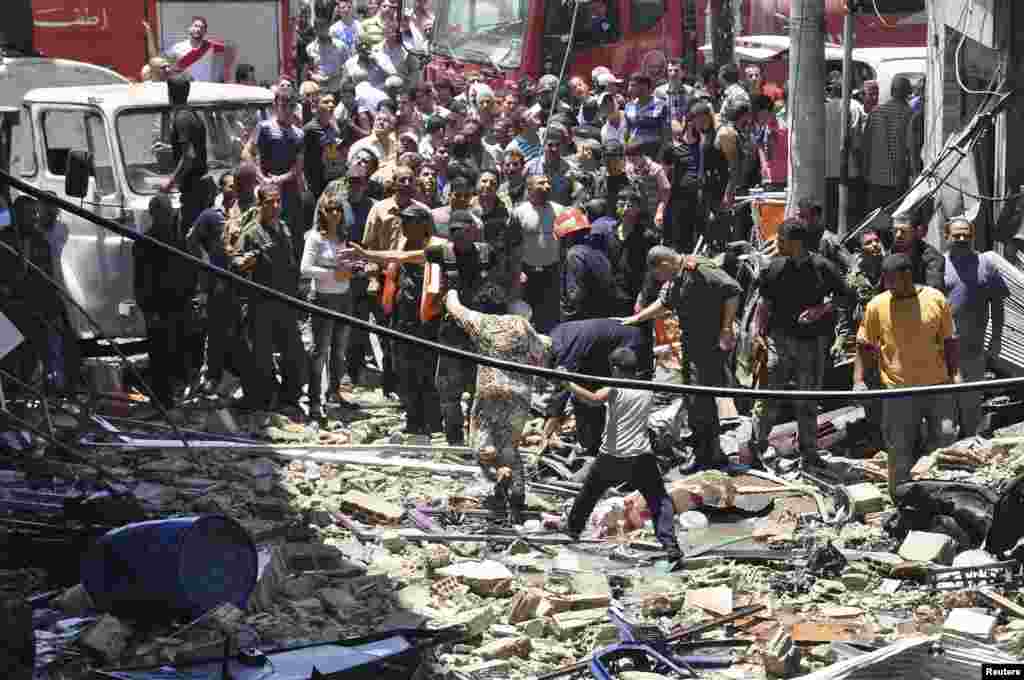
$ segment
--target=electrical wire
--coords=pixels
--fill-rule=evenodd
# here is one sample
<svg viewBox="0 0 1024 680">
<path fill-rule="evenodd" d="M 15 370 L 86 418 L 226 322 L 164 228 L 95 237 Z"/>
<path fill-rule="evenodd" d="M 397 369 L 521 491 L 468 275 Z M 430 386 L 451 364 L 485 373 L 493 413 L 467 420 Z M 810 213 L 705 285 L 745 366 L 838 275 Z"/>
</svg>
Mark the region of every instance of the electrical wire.
<svg viewBox="0 0 1024 680">
<path fill-rule="evenodd" d="M 589 375 L 528 365 L 484 355 L 428 340 L 315 305 L 211 264 L 173 246 L 93 213 L 68 201 L 49 194 L 0 169 L 0 179 L 16 189 L 41 200 L 50 202 L 64 210 L 135 242 L 142 242 L 188 262 L 197 268 L 256 292 L 262 296 L 322 318 L 330 319 L 399 342 L 492 368 L 528 375 L 560 383 L 567 381 L 680 395 L 687 395 L 796 400 L 842 400 L 889 399 L 923 395 L 936 395 L 1024 387 L 1024 377 L 998 379 L 990 381 L 857 391 L 843 390 L 815 390 L 753 389 L 679 384 Z"/>
<path fill-rule="evenodd" d="M 963 81 L 960 66 L 960 58 L 962 50 L 966 42 L 967 36 L 966 30 L 961 31 L 961 38 L 954 54 L 954 70 L 957 82 L 962 91 L 968 95 L 997 96 L 1001 96 L 1006 93 L 995 92 L 988 90 L 972 90 L 966 87 Z M 974 14 L 975 0 L 971 0 L 968 11 L 968 17 Z"/>
<path fill-rule="evenodd" d="M 872 0 L 873 7 L 874 11 L 882 26 L 887 29 L 894 29 L 898 28 L 898 24 L 890 24 L 883 16 L 879 10 L 877 0 Z"/>
<path fill-rule="evenodd" d="M 78 303 L 64 287 L 40 267 L 24 257 L 24 263 L 45 281 L 58 291 L 63 298 L 71 302 L 74 306 L 95 329 L 100 339 L 107 342 L 115 351 L 121 361 L 125 365 L 134 373 L 147 396 L 172 428 L 177 438 L 181 439 L 186 449 L 190 447 L 184 435 L 171 420 L 166 409 L 146 382 L 141 373 L 131 362 L 116 343 L 106 335 L 100 325 L 84 307 Z M 17 257 L 23 257 L 19 250 L 0 240 L 0 246 Z M 40 195 L 49 196 L 36 190 L 36 193 L 30 192 L 25 192 L 41 201 Z M 64 205 L 74 207 L 73 204 L 61 201 Z M 0 172 L 0 178 L 7 173 Z M 88 214 L 88 212 L 81 208 L 81 212 Z M 9 179 L 13 179 L 10 175 L 6 175 Z M 154 239 L 153 242 L 160 243 Z"/>
<path fill-rule="evenodd" d="M 568 0 L 573 2 L 574 7 L 566 49 L 557 84 L 554 93 L 548 117 L 549 121 L 554 116 L 559 100 L 562 84 L 569 59 L 572 53 L 575 37 L 575 32 L 579 9 L 582 0 Z"/>
</svg>

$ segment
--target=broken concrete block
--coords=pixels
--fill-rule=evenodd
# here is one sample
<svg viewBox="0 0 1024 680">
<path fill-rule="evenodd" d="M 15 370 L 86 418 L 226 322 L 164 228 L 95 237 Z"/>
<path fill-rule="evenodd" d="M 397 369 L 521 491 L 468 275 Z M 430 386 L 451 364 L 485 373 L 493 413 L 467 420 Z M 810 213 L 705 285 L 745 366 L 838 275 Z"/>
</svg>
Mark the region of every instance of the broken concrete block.
<svg viewBox="0 0 1024 680">
<path fill-rule="evenodd" d="M 497 615 L 492 607 L 481 607 L 469 611 L 456 618 L 452 623 L 454 625 L 460 625 L 465 627 L 468 639 L 483 634 L 497 621 Z"/>
<path fill-rule="evenodd" d="M 532 638 L 539 638 L 545 636 L 547 628 L 547 621 L 542 618 L 534 618 L 517 624 L 517 629 L 526 635 Z"/>
<path fill-rule="evenodd" d="M 514 625 L 504 624 L 493 624 L 489 630 L 490 634 L 497 638 L 512 638 L 519 637 L 521 633 Z"/>
<path fill-rule="evenodd" d="M 332 613 L 341 615 L 345 615 L 353 611 L 361 608 L 358 601 L 347 588 L 326 588 L 317 591 L 316 595 L 323 603 L 326 609 Z"/>
<path fill-rule="evenodd" d="M 605 621 L 607 617 L 607 609 L 602 608 L 592 610 L 574 611 L 557 614 L 551 617 L 551 629 L 560 640 L 566 640 L 576 635 L 592 625 Z"/>
<path fill-rule="evenodd" d="M 610 588 L 608 582 L 607 576 L 592 572 L 579 572 L 571 575 L 570 580 L 574 593 L 581 595 L 588 595 L 592 594 L 601 595 L 610 595 Z"/>
<path fill-rule="evenodd" d="M 508 624 L 518 624 L 527 620 L 534 619 L 537 615 L 538 607 L 543 599 L 543 592 L 538 589 L 532 589 L 521 590 L 513 597 L 509 611 L 508 620 Z"/>
<path fill-rule="evenodd" d="M 119 659 L 127 645 L 128 640 L 133 629 L 111 615 L 104 615 L 79 638 L 79 644 L 86 648 L 98 653 L 107 661 L 115 661 Z"/>
<path fill-rule="evenodd" d="M 862 572 L 848 571 L 841 576 L 841 581 L 846 588 L 850 590 L 861 591 L 867 588 L 871 580 L 870 576 Z"/>
<path fill-rule="evenodd" d="M 438 570 L 437 575 L 443 578 L 453 577 L 470 587 L 472 591 L 480 595 L 505 595 L 511 593 L 513 574 L 504 564 L 491 560 L 479 562 L 473 561 L 460 562 Z"/>
<path fill-rule="evenodd" d="M 944 534 L 916 531 L 910 531 L 900 547 L 899 554 L 904 560 L 920 562 L 932 562 L 945 565 L 950 565 L 955 555 L 956 542 L 953 538 Z"/>
<path fill-rule="evenodd" d="M 476 650 L 476 654 L 485 659 L 506 659 L 516 656 L 522 658 L 528 658 L 532 647 L 530 638 L 523 636 L 518 637 L 498 639 L 483 645 Z"/>
<path fill-rule="evenodd" d="M 716 586 L 688 591 L 686 595 L 685 606 L 689 608 L 698 607 L 715 614 L 722 615 L 732 614 L 734 603 L 733 590 L 726 586 Z"/>
<path fill-rule="evenodd" d="M 609 606 L 610 602 L 610 594 L 602 594 L 592 593 L 594 594 L 572 595 L 564 598 L 568 603 L 571 610 L 583 610 Z"/>
<path fill-rule="evenodd" d="M 567 598 L 554 595 L 547 595 L 542 599 L 535 612 L 535 616 L 547 618 L 557 614 L 567 612 L 572 610 L 572 605 Z"/>
<path fill-rule="evenodd" d="M 382 533 L 380 537 L 381 545 L 387 550 L 392 553 L 401 553 L 408 546 L 408 542 L 405 537 L 401 535 L 398 531 L 393 530 L 389 530 Z"/>
<path fill-rule="evenodd" d="M 350 490 L 339 499 L 343 508 L 365 514 L 378 523 L 387 524 L 397 524 L 404 514 L 404 509 L 400 506 L 377 497 L 358 491 Z"/>
<path fill-rule="evenodd" d="M 66 614 L 73 616 L 83 616 L 95 607 L 90 595 L 81 583 L 69 589 L 53 600 L 52 604 Z"/>
<path fill-rule="evenodd" d="M 427 567 L 433 569 L 441 568 L 450 565 L 452 560 L 451 550 L 446 546 L 442 544 L 430 544 L 424 550 L 424 557 Z"/>
<path fill-rule="evenodd" d="M 960 608 L 951 610 L 943 626 L 944 631 L 968 636 L 983 641 L 991 641 L 993 632 L 997 619 L 972 609 Z"/>
<path fill-rule="evenodd" d="M 494 660 L 478 664 L 474 664 L 461 669 L 461 672 L 473 680 L 504 680 L 510 676 L 510 672 L 512 667 L 510 662 L 506 660 Z"/>
<path fill-rule="evenodd" d="M 845 487 L 845 490 L 849 496 L 853 505 L 852 509 L 853 515 L 862 515 L 870 513 L 879 512 L 884 508 L 885 503 L 883 495 L 876 485 L 869 483 L 860 483 L 851 485 Z"/>
</svg>

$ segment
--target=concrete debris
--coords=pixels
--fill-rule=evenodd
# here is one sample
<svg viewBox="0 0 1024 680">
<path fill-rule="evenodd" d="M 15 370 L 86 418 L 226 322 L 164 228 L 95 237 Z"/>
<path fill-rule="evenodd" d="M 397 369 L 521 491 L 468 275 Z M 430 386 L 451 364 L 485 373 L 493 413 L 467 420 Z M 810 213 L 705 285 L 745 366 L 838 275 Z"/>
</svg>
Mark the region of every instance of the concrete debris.
<svg viewBox="0 0 1024 680">
<path fill-rule="evenodd" d="M 133 630 L 131 627 L 110 615 L 104 615 L 85 631 L 79 640 L 81 646 L 98 654 L 107 662 L 114 662 L 121 658 Z"/>
<path fill-rule="evenodd" d="M 1024 605 L 1014 581 L 980 583 L 936 593 L 924 583 L 937 565 L 971 566 L 966 552 L 954 559 L 956 540 L 927 525 L 890 533 L 896 509 L 885 490 L 885 453 L 836 446 L 826 460 L 832 492 L 799 478 L 733 469 L 667 479 L 686 559 L 682 570 L 668 574 L 642 495 L 610 491 L 589 518 L 588 531 L 597 540 L 573 542 L 565 538 L 560 525 L 576 490 L 570 477 L 540 476 L 528 492 L 527 524 L 510 528 L 491 508 L 491 489 L 465 447 L 383 444 L 405 425 L 392 405 L 372 405 L 359 410 L 345 410 L 320 431 L 356 445 L 324 446 L 319 431 L 280 418 L 244 417 L 232 411 L 196 414 L 189 426 L 252 436 L 254 429 L 290 443 L 283 447 L 261 440 L 251 448 L 205 445 L 195 451 L 154 445 L 142 448 L 93 447 L 96 457 L 153 518 L 206 512 L 227 514 L 243 524 L 259 547 L 259 577 L 246 607 L 222 605 L 196 621 L 151 629 L 96 612 L 83 589 L 70 580 L 53 584 L 20 571 L 0 571 L 0 590 L 53 598 L 34 605 L 39 667 L 60 665 L 64 677 L 86 677 L 91 664 L 156 667 L 222 653 L 225 633 L 234 636 L 236 646 L 283 647 L 342 639 L 397 628 L 464 627 L 466 639 L 437 649 L 439 664 L 467 678 L 526 680 L 587 659 L 598 649 L 619 641 L 607 609 L 614 601 L 641 625 L 676 632 L 707 624 L 706 639 L 740 638 L 750 643 L 727 670 L 700 669 L 706 679 L 807 675 L 824 680 L 865 644 L 899 646 L 904 638 L 941 635 L 1000 645 L 1024 657 Z M 999 444 L 963 442 L 921 458 L 917 471 L 944 482 L 973 483 L 994 489 L 1024 471 L 1024 426 Z M 46 504 L 61 486 L 30 497 L 29 475 L 0 469 L 0 497 Z M 45 477 L 88 484 L 97 477 L 92 468 L 53 460 Z M 807 558 L 830 543 L 842 557 L 830 571 L 812 572 Z M 528 424 L 529 441 L 522 451 L 526 468 L 536 469 L 542 418 Z M 772 433 L 785 459 L 795 429 Z M 755 614 L 740 614 L 750 602 L 769 605 Z M 730 614 L 737 616 L 727 627 L 709 622 Z M 736 442 L 729 455 L 742 456 L 745 442 Z M 834 440 L 834 431 L 821 430 L 819 440 Z M 849 500 L 852 517 L 837 519 Z M 572 420 L 561 436 L 571 444 Z M 1010 552 L 980 560 L 1005 560 Z"/>
<path fill-rule="evenodd" d="M 923 562 L 933 562 L 939 564 L 950 565 L 955 557 L 956 541 L 949 535 L 919 531 L 910 531 L 899 549 L 899 556 L 908 561 Z"/>
<path fill-rule="evenodd" d="M 504 564 L 491 560 L 481 562 L 469 561 L 456 563 L 437 570 L 437 575 L 441 577 L 452 577 L 469 586 L 474 593 L 485 596 L 501 596 L 510 594 L 512 589 L 513 575 Z"/>
</svg>

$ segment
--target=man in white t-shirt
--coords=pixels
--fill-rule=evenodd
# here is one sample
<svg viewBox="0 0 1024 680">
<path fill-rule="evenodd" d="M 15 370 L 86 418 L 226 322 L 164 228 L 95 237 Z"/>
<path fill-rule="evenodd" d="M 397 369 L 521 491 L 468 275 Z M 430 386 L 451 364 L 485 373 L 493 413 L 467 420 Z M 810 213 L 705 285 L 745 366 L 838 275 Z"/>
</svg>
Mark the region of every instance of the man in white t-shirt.
<svg viewBox="0 0 1024 680">
<path fill-rule="evenodd" d="M 193 81 L 225 82 L 225 44 L 207 39 L 208 23 L 204 17 L 197 16 L 192 19 L 188 32 L 188 38 L 172 45 L 166 56 L 170 59 L 175 70 L 182 73 L 188 73 Z"/>
</svg>

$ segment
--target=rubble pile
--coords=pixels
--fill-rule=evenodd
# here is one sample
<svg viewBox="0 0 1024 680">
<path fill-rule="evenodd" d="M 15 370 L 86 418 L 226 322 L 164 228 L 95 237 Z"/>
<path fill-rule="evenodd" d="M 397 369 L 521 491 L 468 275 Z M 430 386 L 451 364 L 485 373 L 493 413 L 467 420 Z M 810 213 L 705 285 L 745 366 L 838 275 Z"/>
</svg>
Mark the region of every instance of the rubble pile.
<svg viewBox="0 0 1024 680">
<path fill-rule="evenodd" d="M 1024 655 L 1024 601 L 1019 596 L 1018 534 L 1000 523 L 1011 481 L 1024 471 L 1024 440 L 1015 429 L 1000 430 L 992 440 L 972 439 L 922 458 L 914 472 L 915 481 L 895 507 L 885 491 L 884 451 L 861 458 L 848 440 L 820 474 L 778 476 L 741 467 L 669 479 L 684 556 L 676 571 L 665 561 L 635 493 L 614 491 L 595 512 L 585 539 L 575 543 L 560 532 L 560 517 L 573 497 L 573 481 L 556 472 L 532 478 L 524 527 L 509 527 L 491 509 L 488 483 L 473 473 L 468 449 L 394 446 L 391 436 L 402 418 L 390 404 L 342 412 L 327 433 L 277 417 L 261 422 L 263 443 L 139 448 L 94 445 L 88 453 L 116 481 L 115 490 L 137 500 L 148 519 L 193 514 L 224 514 L 243 525 L 258 547 L 260 573 L 246 609 L 225 603 L 192 621 L 127 621 L 96 609 L 86 589 L 73 583 L 56 584 L 39 569 L 0 570 L 0 588 L 6 602 L 27 600 L 33 607 L 36 677 L 81 678 L 89 668 L 182 664 L 256 646 L 265 650 L 346 639 L 392 629 L 462 627 L 459 641 L 436 648 L 436 663 L 470 678 L 532 678 L 574 665 L 621 642 L 624 632 L 612 609 L 648 635 L 672 636 L 708 624 L 686 639 L 702 658 L 701 677 L 793 677 L 822 670 L 925 636 L 960 652 L 968 662 L 982 654 Z M 53 457 L 0 473 L 0 497 L 9 513 L 39 511 L 52 498 L 101 488 L 96 468 Z M 923 527 L 914 513 L 930 503 L 940 508 Z M 125 515 L 104 516 L 101 505 L 94 523 L 118 526 Z M 547 453 L 535 446 L 527 457 L 532 470 Z M 0 526 L 5 541 L 24 530 L 14 523 Z M 996 531 L 1003 555 L 989 554 Z M 321 447 L 326 436 L 343 445 Z M 333 454 L 354 462 L 325 462 Z"/>
</svg>

